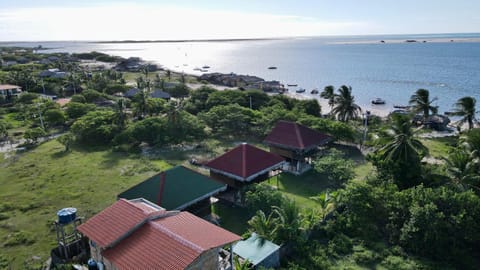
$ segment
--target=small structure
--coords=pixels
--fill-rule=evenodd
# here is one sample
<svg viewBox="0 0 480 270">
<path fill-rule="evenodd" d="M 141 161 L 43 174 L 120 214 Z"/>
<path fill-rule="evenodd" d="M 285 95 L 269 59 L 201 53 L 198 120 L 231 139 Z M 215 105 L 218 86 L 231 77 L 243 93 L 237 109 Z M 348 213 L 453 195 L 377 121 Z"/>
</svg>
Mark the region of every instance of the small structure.
<svg viewBox="0 0 480 270">
<path fill-rule="evenodd" d="M 233 247 L 233 253 L 242 258 L 249 261 L 252 265 L 255 270 L 259 267 L 272 268 L 278 267 L 280 263 L 280 246 L 277 245 L 270 241 L 260 238 L 257 234 L 253 233 L 250 238 L 242 241 L 237 242 Z"/>
<path fill-rule="evenodd" d="M 21 87 L 16 85 L 2 84 L 0 84 L 0 94 L 6 101 L 11 100 L 12 97 L 18 97 L 22 92 Z"/>
<path fill-rule="evenodd" d="M 270 148 L 270 152 L 277 154 L 285 158 L 288 163 L 283 169 L 286 171 L 299 175 L 311 169 L 311 157 L 318 152 L 320 146 L 324 146 L 332 140 L 332 137 L 307 127 L 294 122 L 284 121 L 279 121 L 264 141 Z"/>
<path fill-rule="evenodd" d="M 210 170 L 210 176 L 213 178 L 234 188 L 239 188 L 247 184 L 254 182 L 260 182 L 267 179 L 273 171 L 281 169 L 285 165 L 285 160 L 278 155 L 263 150 L 248 144 L 244 143 L 203 165 Z"/>
<path fill-rule="evenodd" d="M 82 218 L 76 216 L 77 208 L 64 208 L 57 212 L 58 220 L 54 224 L 55 228 L 58 247 L 52 251 L 57 253 L 56 255 L 63 260 L 67 260 L 72 259 L 73 255 L 77 255 L 82 248 L 82 235 L 77 231 L 77 227 L 82 223 Z"/>
<path fill-rule="evenodd" d="M 210 207 L 204 207 L 210 205 L 210 197 L 226 190 L 226 185 L 217 182 L 204 175 L 196 172 L 183 166 L 177 166 L 160 173 L 134 186 L 118 195 L 118 197 L 127 199 L 144 198 L 159 205 L 167 210 L 188 210 L 195 213 L 205 209 L 209 211 Z"/>
<path fill-rule="evenodd" d="M 158 90 L 154 90 L 150 95 L 150 97 L 155 98 L 160 98 L 168 101 L 169 99 L 170 101 L 171 96 L 170 94 L 161 90 L 157 89 Z"/>
<path fill-rule="evenodd" d="M 128 90 L 123 94 L 125 96 L 123 97 L 132 98 L 137 94 L 141 91 L 140 90 L 136 88 L 132 88 Z"/>
<path fill-rule="evenodd" d="M 219 253 L 222 247 L 233 243 L 241 239 L 241 237 L 212 224 L 187 212 L 168 211 L 144 199 L 129 200 L 121 199 L 78 227 L 79 231 L 89 238 L 90 253 L 93 260 L 107 270 L 136 269 L 220 269 L 220 265 L 226 265 L 231 267 L 231 256 L 225 260 L 219 259 Z"/>
</svg>

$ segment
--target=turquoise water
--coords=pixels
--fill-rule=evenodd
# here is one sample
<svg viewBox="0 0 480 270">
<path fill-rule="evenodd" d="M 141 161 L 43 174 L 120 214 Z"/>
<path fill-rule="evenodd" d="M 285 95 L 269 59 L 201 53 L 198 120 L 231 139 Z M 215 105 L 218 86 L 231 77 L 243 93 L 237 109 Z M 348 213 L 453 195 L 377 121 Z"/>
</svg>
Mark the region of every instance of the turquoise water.
<svg viewBox="0 0 480 270">
<path fill-rule="evenodd" d="M 480 42 L 459 42 L 463 39 L 480 38 L 480 34 L 445 34 L 439 35 L 388 36 L 328 37 L 278 40 L 222 42 L 184 42 L 160 43 L 105 44 L 78 42 L 23 43 L 15 45 L 34 46 L 41 44 L 45 47 L 54 48 L 50 51 L 82 52 L 96 50 L 125 57 L 136 56 L 156 62 L 174 70 L 197 74 L 193 69 L 205 65 L 210 66 L 212 72 L 232 72 L 259 76 L 269 80 L 278 80 L 286 84 L 295 84 L 308 90 L 305 96 L 310 97 L 309 90 L 315 88 L 321 89 L 330 84 L 338 87 L 343 84 L 351 85 L 358 104 L 367 109 L 390 111 L 394 104 L 407 104 L 410 95 L 420 88 L 429 89 L 432 97 L 438 97 L 437 104 L 442 112 L 451 110 L 456 100 L 464 96 L 472 96 L 480 100 Z M 370 100 L 376 97 L 381 97 L 387 101 L 387 105 L 375 106 L 370 104 Z M 406 39 L 425 40 L 429 42 L 405 43 Z M 444 42 L 430 42 L 436 39 L 442 39 Z M 269 66 L 277 66 L 275 70 L 268 69 Z M 384 39 L 387 43 L 379 43 Z"/>
</svg>

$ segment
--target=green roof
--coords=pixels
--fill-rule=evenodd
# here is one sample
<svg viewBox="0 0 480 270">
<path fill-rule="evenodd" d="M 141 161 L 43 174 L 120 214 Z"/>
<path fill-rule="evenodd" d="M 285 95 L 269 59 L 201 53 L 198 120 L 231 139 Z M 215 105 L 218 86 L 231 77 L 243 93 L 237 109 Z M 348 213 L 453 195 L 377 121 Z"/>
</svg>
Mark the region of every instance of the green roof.
<svg viewBox="0 0 480 270">
<path fill-rule="evenodd" d="M 248 260 L 255 266 L 263 261 L 273 253 L 281 247 L 269 241 L 261 238 L 256 235 L 258 234 L 253 233 L 250 238 L 242 241 L 237 242 L 233 247 L 233 252 L 243 258 Z"/>
<path fill-rule="evenodd" d="M 226 189 L 226 185 L 217 182 L 204 175 L 182 166 L 177 166 L 156 175 L 119 194 L 118 197 L 127 199 L 144 198 L 168 210 L 181 210 L 195 203 L 220 192 Z M 165 181 L 162 189 L 161 184 L 162 174 L 165 174 Z"/>
</svg>

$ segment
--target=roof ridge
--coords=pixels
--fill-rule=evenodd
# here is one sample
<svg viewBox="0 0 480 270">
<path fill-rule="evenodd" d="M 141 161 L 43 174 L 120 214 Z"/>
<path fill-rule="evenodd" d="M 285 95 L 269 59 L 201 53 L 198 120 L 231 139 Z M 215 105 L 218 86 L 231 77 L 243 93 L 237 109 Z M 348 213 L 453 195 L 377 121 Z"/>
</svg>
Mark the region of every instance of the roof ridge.
<svg viewBox="0 0 480 270">
<path fill-rule="evenodd" d="M 246 148 L 247 144 L 242 144 L 242 177 L 246 177 L 247 173 L 247 163 L 246 165 L 247 160 L 246 156 L 247 154 L 247 150 Z"/>
<path fill-rule="evenodd" d="M 298 123 L 294 122 L 295 131 L 297 139 L 298 142 L 301 147 L 303 148 L 305 147 L 302 136 L 301 137 L 300 127 Z"/>
<path fill-rule="evenodd" d="M 148 224 L 151 224 L 154 228 L 159 230 L 166 235 L 170 237 L 181 244 L 191 248 L 196 251 L 202 253 L 205 249 L 198 245 L 173 232 L 161 224 L 155 222 L 151 222 Z"/>
</svg>

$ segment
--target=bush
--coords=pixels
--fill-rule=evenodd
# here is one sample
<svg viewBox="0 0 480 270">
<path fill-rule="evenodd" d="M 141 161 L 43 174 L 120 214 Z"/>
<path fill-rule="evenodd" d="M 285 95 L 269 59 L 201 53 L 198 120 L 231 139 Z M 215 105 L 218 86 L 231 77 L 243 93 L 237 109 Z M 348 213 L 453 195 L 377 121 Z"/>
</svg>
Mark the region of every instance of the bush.
<svg viewBox="0 0 480 270">
<path fill-rule="evenodd" d="M 75 102 L 71 102 L 66 105 L 66 112 L 69 118 L 72 119 L 76 119 L 90 112 L 95 110 L 96 106 L 92 104 L 86 104 Z"/>
<path fill-rule="evenodd" d="M 86 103 L 86 99 L 83 95 L 77 94 L 78 95 L 73 95 L 71 98 L 70 102 L 82 103 Z"/>
<path fill-rule="evenodd" d="M 86 90 L 82 92 L 82 94 L 84 97 L 86 101 L 86 102 L 91 103 L 104 99 L 104 95 L 101 93 L 95 90 L 89 89 Z"/>
<path fill-rule="evenodd" d="M 32 143 L 35 143 L 39 140 L 37 139 L 46 135 L 46 133 L 42 128 L 38 127 L 34 128 L 32 128 L 25 131 L 24 136 L 24 138 Z"/>
<path fill-rule="evenodd" d="M 272 186 L 257 184 L 249 187 L 245 194 L 245 202 L 247 206 L 250 210 L 255 211 L 262 210 L 267 216 L 271 211 L 271 206 L 282 206 L 286 200 L 279 191 L 275 190 Z"/>
<path fill-rule="evenodd" d="M 352 257 L 356 263 L 367 266 L 373 264 L 377 259 L 378 261 L 378 254 L 372 251 L 367 249 L 363 246 L 362 245 L 358 245 L 353 247 L 354 252 L 352 256 Z"/>
<path fill-rule="evenodd" d="M 336 256 L 338 256 L 347 255 L 351 253 L 353 248 L 352 240 L 348 237 L 342 233 L 338 233 L 333 239 L 328 242 L 328 251 L 331 255 Z"/>
</svg>

